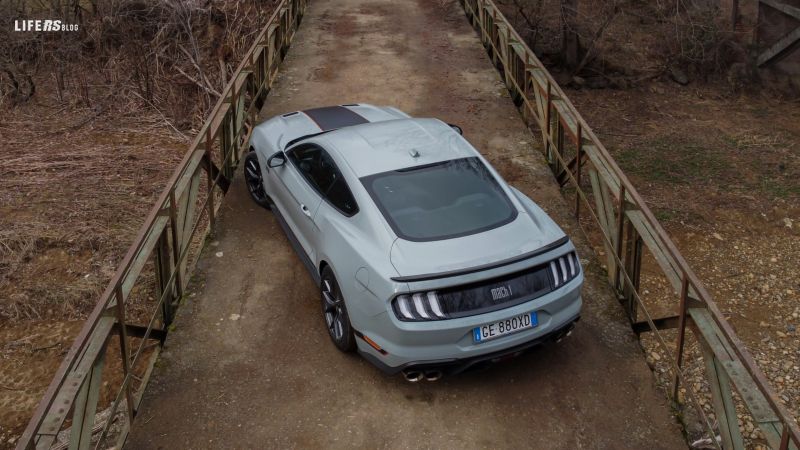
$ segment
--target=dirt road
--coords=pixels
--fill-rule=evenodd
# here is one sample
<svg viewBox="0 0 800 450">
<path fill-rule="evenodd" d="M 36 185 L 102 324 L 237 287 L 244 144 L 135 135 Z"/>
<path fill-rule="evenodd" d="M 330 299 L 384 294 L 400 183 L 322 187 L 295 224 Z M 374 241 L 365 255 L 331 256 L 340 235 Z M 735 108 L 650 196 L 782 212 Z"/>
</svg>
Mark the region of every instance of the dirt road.
<svg viewBox="0 0 800 450">
<path fill-rule="evenodd" d="M 400 377 L 388 378 L 357 356 L 340 354 L 328 340 L 319 309 L 319 293 L 270 212 L 258 208 L 248 198 L 240 173 L 223 205 L 217 236 L 203 254 L 186 303 L 182 306 L 128 442 L 129 448 L 349 448 L 353 447 L 430 448 L 685 448 L 685 443 L 635 339 L 539 154 L 533 148 L 534 139 L 524 126 L 456 1 L 312 0 L 261 119 L 280 113 L 322 105 L 362 102 L 396 106 L 414 115 L 436 117 L 463 126 L 466 136 L 501 172 L 505 179 L 538 201 L 576 240 L 587 267 L 583 317 L 572 337 L 489 369 L 431 383 L 409 384 Z"/>
</svg>

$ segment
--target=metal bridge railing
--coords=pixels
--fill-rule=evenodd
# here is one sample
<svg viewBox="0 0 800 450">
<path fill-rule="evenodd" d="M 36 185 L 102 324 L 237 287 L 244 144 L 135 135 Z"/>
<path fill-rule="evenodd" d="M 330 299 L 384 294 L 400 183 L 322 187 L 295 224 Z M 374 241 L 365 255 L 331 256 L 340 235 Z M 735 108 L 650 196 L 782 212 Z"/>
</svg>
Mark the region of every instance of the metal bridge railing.
<svg viewBox="0 0 800 450">
<path fill-rule="evenodd" d="M 783 450 L 800 447 L 800 434 L 796 421 L 781 403 L 765 377 L 697 277 L 628 179 L 540 61 L 517 33 L 492 0 L 460 0 L 470 22 L 477 30 L 490 58 L 501 74 L 526 123 L 541 132 L 545 156 L 560 183 L 575 190 L 574 213 L 580 224 L 581 214 L 587 214 L 593 230 L 597 230 L 606 255 L 609 280 L 623 303 L 636 333 L 652 331 L 657 343 L 670 358 L 670 368 L 673 376 L 672 397 L 677 401 L 681 383 L 718 448 L 739 449 L 744 447 L 731 388 L 735 388 L 739 396 L 772 448 Z M 675 315 L 653 318 L 639 288 L 644 250 L 648 250 L 661 274 L 674 288 L 677 298 Z M 722 443 L 717 442 L 711 420 L 700 405 L 683 369 L 688 326 L 701 349 Z M 660 330 L 678 329 L 673 353 Z M 641 313 L 645 320 L 637 321 Z"/>
<path fill-rule="evenodd" d="M 203 242 L 213 228 L 220 201 L 229 188 L 235 167 L 248 144 L 257 113 L 261 108 L 306 7 L 307 0 L 282 0 L 230 79 L 221 96 L 149 214 L 111 281 L 82 328 L 35 411 L 18 444 L 17 449 L 62 447 L 77 448 L 122 447 L 135 417 L 151 372 L 182 297 Z M 141 314 L 141 305 L 133 305 L 132 299 L 145 301 L 146 312 Z M 109 351 L 118 352 L 119 358 L 109 357 Z M 104 409 L 98 414 L 98 405 Z"/>
</svg>

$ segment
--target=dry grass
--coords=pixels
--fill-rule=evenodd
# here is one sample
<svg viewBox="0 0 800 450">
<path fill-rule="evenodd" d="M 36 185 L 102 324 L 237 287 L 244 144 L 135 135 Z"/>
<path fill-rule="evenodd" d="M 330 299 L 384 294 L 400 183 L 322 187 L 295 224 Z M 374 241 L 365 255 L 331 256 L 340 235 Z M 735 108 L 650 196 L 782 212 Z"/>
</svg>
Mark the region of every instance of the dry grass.
<svg viewBox="0 0 800 450">
<path fill-rule="evenodd" d="M 0 135 L 4 148 L 0 158 L 0 320 L 83 317 L 93 305 L 189 141 L 218 96 L 233 69 L 271 13 L 275 1 L 194 2 L 127 0 L 120 2 L 99 1 L 69 20 L 81 22 L 81 32 L 70 35 L 0 34 L 0 67 L 20 80 L 29 78 L 36 89 L 32 98 L 9 95 L 8 79 L 0 77 L 0 106 L 4 114 Z M 2 9 L 24 8 L 24 4 L 11 2 Z"/>
<path fill-rule="evenodd" d="M 32 114 L 37 104 L 11 112 L 12 118 L 0 129 L 0 133 L 7 145 L 0 163 L 0 316 L 4 319 L 79 318 L 90 309 L 140 225 L 142 218 L 160 192 L 172 168 L 184 151 L 186 143 L 152 113 L 135 121 L 139 129 L 126 129 L 118 123 L 125 123 L 124 118 L 100 118 L 77 129 L 71 129 L 72 119 L 63 119 L 59 116 L 37 121 Z M 73 131 L 64 134 L 50 132 L 67 127 Z"/>
</svg>

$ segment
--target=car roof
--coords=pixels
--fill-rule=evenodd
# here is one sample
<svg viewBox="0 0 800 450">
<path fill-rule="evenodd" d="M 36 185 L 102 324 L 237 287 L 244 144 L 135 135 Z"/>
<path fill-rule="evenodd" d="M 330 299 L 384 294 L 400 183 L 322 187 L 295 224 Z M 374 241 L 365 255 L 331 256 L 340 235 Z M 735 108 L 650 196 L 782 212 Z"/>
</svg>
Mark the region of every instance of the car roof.
<svg viewBox="0 0 800 450">
<path fill-rule="evenodd" d="M 325 148 L 332 148 L 359 178 L 379 173 L 460 158 L 477 156 L 477 152 L 449 125 L 437 119 L 403 118 L 355 125 L 341 128 L 316 137 Z"/>
</svg>

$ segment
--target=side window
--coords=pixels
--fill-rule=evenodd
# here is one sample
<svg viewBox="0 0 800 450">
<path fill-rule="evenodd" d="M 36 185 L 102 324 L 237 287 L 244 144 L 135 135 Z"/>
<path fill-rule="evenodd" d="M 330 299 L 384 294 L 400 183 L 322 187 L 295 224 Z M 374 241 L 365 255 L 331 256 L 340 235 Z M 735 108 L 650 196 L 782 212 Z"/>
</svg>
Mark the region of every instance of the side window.
<svg viewBox="0 0 800 450">
<path fill-rule="evenodd" d="M 338 169 L 336 173 L 336 178 L 333 183 L 326 196 L 332 205 L 338 209 L 347 216 L 351 216 L 358 212 L 358 208 L 349 188 L 343 178 L 338 172 Z"/>
<path fill-rule="evenodd" d="M 289 151 L 288 156 L 311 185 L 336 208 L 346 216 L 351 216 L 358 211 L 358 207 L 346 182 L 330 156 L 320 147 L 313 145 L 298 147 Z"/>
<path fill-rule="evenodd" d="M 288 152 L 289 157 L 307 180 L 323 195 L 330 187 L 333 181 L 333 176 L 335 168 L 327 154 L 320 148 L 316 146 L 300 146 Z"/>
</svg>

